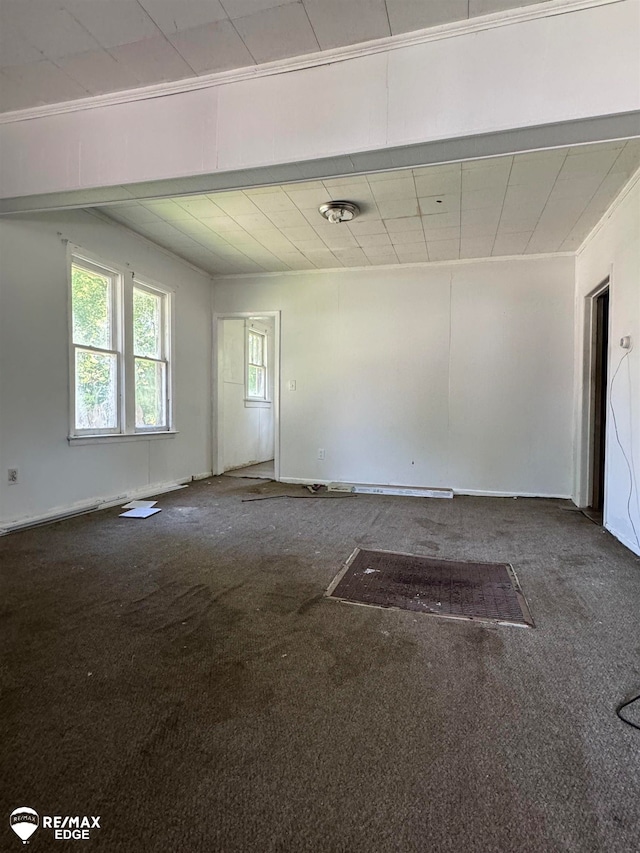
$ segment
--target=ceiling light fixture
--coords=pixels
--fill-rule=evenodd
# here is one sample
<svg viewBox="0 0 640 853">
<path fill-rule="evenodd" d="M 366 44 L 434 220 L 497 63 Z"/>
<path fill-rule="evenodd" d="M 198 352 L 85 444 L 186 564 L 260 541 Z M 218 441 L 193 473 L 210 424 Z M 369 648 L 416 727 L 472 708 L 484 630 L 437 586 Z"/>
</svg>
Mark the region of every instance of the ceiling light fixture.
<svg viewBox="0 0 640 853">
<path fill-rule="evenodd" d="M 355 218 L 360 212 L 358 205 L 352 202 L 346 201 L 331 201 L 320 205 L 319 211 L 329 222 L 335 224 L 343 222 L 348 222 Z"/>
</svg>

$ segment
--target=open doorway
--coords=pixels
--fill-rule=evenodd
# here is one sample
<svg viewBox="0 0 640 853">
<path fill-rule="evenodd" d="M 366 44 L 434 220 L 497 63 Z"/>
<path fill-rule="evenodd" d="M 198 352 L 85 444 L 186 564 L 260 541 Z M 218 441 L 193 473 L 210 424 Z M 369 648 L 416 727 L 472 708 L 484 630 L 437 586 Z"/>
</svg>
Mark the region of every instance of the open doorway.
<svg viewBox="0 0 640 853">
<path fill-rule="evenodd" d="M 609 341 L 609 284 L 608 279 L 592 296 L 592 353 L 591 364 L 592 368 L 591 395 L 591 426 L 590 445 L 591 449 L 590 496 L 588 511 L 593 520 L 602 523 L 605 498 L 606 436 Z"/>
<path fill-rule="evenodd" d="M 263 479 L 279 479 L 278 399 L 279 395 L 279 315 L 275 312 L 251 314 L 246 313 L 216 317 L 217 360 L 216 369 L 216 448 L 217 454 L 216 473 Z"/>
</svg>

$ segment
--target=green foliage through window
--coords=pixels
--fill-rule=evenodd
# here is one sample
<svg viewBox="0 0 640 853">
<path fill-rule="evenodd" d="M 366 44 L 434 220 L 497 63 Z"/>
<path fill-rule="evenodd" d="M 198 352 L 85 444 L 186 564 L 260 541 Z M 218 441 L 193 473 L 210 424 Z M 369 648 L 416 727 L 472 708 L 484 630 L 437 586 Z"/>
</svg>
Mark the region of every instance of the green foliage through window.
<svg viewBox="0 0 640 853">
<path fill-rule="evenodd" d="M 74 429 L 79 432 L 119 432 L 128 428 L 164 430 L 169 427 L 168 399 L 167 322 L 167 294 L 146 285 L 134 286 L 130 276 L 122 276 L 88 260 L 74 257 L 71 270 L 72 334 L 75 410 Z M 124 304 L 132 306 L 122 315 L 116 308 Z M 132 340 L 133 352 L 124 349 L 128 340 Z M 135 407 L 135 411 L 129 411 L 128 406 Z"/>
<path fill-rule="evenodd" d="M 76 429 L 114 429 L 118 427 L 117 408 L 117 356 L 110 353 L 99 353 L 76 348 Z"/>
<path fill-rule="evenodd" d="M 118 427 L 117 402 L 117 357 L 114 353 L 89 351 L 76 346 L 75 357 L 76 409 L 75 420 L 77 429 L 114 429 Z M 111 277 L 74 265 L 72 269 L 72 312 L 74 344 L 101 350 L 111 350 L 113 337 L 112 317 L 113 281 Z"/>
<path fill-rule="evenodd" d="M 166 296 L 134 287 L 133 294 L 133 329 L 134 339 L 135 373 L 136 428 L 160 427 L 166 425 L 166 365 L 163 360 L 163 301 Z"/>
<path fill-rule="evenodd" d="M 73 341 L 77 344 L 111 350 L 112 327 L 111 305 L 112 301 L 112 278 L 73 265 L 72 274 L 73 330 Z"/>
<path fill-rule="evenodd" d="M 164 363 L 145 359 L 135 358 L 136 428 L 155 427 L 164 426 L 166 422 L 166 367 Z"/>
<path fill-rule="evenodd" d="M 136 356 L 142 356 L 159 359 L 161 354 L 162 296 L 153 294 L 147 291 L 134 287 L 133 297 L 134 352 Z"/>
</svg>

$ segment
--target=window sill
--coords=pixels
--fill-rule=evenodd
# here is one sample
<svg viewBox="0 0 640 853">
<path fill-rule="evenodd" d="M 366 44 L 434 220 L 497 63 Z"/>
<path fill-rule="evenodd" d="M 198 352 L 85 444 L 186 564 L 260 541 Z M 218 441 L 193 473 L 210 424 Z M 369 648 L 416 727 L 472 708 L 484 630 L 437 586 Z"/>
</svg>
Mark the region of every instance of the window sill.
<svg viewBox="0 0 640 853">
<path fill-rule="evenodd" d="M 244 404 L 245 408 L 271 408 L 273 402 L 269 401 L 259 400 L 245 399 Z"/>
<path fill-rule="evenodd" d="M 144 440 L 152 440 L 172 438 L 178 434 L 178 430 L 169 430 L 171 431 L 145 432 L 122 434 L 110 434 L 88 435 L 68 436 L 68 440 L 69 444 L 74 446 L 81 445 L 126 442 Z"/>
</svg>

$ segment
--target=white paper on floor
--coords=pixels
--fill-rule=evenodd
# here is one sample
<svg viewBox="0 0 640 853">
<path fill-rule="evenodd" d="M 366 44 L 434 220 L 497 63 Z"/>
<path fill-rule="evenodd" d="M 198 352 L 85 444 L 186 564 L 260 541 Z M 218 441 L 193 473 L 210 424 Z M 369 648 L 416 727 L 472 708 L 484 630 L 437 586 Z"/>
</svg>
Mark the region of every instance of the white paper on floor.
<svg viewBox="0 0 640 853">
<path fill-rule="evenodd" d="M 129 510 L 123 513 L 121 513 L 119 517 L 136 518 L 146 518 L 155 514 L 161 511 L 161 508 L 143 507 L 138 507 Z"/>
<path fill-rule="evenodd" d="M 157 501 L 145 500 L 133 500 L 128 503 L 122 506 L 123 509 L 146 508 L 152 507 L 156 505 Z"/>
</svg>

